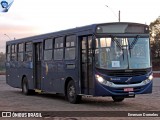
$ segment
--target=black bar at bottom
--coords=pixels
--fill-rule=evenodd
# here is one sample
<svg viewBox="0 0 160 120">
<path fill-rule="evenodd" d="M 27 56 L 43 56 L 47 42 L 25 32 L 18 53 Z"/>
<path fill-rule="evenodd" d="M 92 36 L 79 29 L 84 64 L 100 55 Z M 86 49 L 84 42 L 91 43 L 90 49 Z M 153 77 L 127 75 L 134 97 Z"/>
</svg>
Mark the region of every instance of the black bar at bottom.
<svg viewBox="0 0 160 120">
<path fill-rule="evenodd" d="M 36 117 L 160 117 L 160 111 L 0 111 L 0 117 L 8 117 L 8 118 L 10 117 L 17 118 L 15 117 L 20 118 L 27 117 L 31 118 Z"/>
</svg>

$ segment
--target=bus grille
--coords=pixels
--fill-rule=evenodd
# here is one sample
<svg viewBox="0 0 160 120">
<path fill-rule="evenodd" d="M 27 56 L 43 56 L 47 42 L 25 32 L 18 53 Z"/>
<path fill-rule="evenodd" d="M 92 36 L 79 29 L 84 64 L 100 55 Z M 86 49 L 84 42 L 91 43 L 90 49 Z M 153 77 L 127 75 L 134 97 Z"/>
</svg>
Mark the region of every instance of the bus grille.
<svg viewBox="0 0 160 120">
<path fill-rule="evenodd" d="M 134 71 L 130 72 L 120 71 L 112 72 L 108 72 L 107 75 L 112 76 L 122 77 L 126 77 L 139 76 L 147 74 L 147 73 L 146 69 L 145 71 Z"/>
<path fill-rule="evenodd" d="M 144 69 L 138 70 L 139 69 L 135 70 L 134 69 L 130 70 L 132 69 L 127 70 L 129 69 L 125 70 L 109 70 L 99 69 L 98 67 L 97 71 L 101 73 L 109 76 L 122 77 L 128 77 L 139 76 L 149 74 L 147 73 L 151 72 L 151 68 Z"/>
<path fill-rule="evenodd" d="M 134 81 L 129 83 L 125 82 L 119 82 L 115 81 L 117 82 L 112 82 L 118 85 L 124 85 L 133 84 L 137 84 L 141 83 L 141 81 L 135 82 Z"/>
</svg>

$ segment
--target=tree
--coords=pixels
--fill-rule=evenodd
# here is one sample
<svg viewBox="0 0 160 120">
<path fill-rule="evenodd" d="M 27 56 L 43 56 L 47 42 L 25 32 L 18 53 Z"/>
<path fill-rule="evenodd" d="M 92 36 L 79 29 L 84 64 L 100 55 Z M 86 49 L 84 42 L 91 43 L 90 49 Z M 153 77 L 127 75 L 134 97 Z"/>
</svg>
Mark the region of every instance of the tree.
<svg viewBox="0 0 160 120">
<path fill-rule="evenodd" d="M 160 64 L 160 16 L 153 22 L 151 22 L 150 27 L 150 32 L 151 46 L 152 60 L 153 64 L 153 68 L 157 70 L 157 69 L 160 70 L 160 66 L 159 69 L 157 65 Z"/>
<path fill-rule="evenodd" d="M 5 54 L 2 52 L 0 52 L 0 71 L 4 71 L 5 69 Z"/>
</svg>

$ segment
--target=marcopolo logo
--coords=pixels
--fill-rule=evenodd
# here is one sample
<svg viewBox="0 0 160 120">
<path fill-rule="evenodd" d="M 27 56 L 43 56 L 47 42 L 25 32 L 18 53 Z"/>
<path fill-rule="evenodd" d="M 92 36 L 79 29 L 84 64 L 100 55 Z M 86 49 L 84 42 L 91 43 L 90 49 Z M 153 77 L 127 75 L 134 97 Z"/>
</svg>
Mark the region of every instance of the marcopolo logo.
<svg viewBox="0 0 160 120">
<path fill-rule="evenodd" d="M 8 11 L 13 3 L 15 1 L 13 0 L 0 0 L 0 12 L 8 12 Z"/>
</svg>

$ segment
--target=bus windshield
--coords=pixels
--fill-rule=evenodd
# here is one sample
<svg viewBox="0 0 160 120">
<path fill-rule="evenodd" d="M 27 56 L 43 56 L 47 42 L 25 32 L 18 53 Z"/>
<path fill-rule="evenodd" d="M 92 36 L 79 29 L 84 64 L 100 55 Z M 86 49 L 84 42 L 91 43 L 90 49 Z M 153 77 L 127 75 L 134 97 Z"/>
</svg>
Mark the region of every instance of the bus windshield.
<svg viewBox="0 0 160 120">
<path fill-rule="evenodd" d="M 95 59 L 96 67 L 104 69 L 114 70 L 119 69 L 136 69 L 149 68 L 150 66 L 150 55 L 149 42 L 149 38 L 143 38 L 139 36 L 135 36 L 137 37 L 106 37 L 98 38 L 97 37 L 96 42 Z"/>
</svg>

